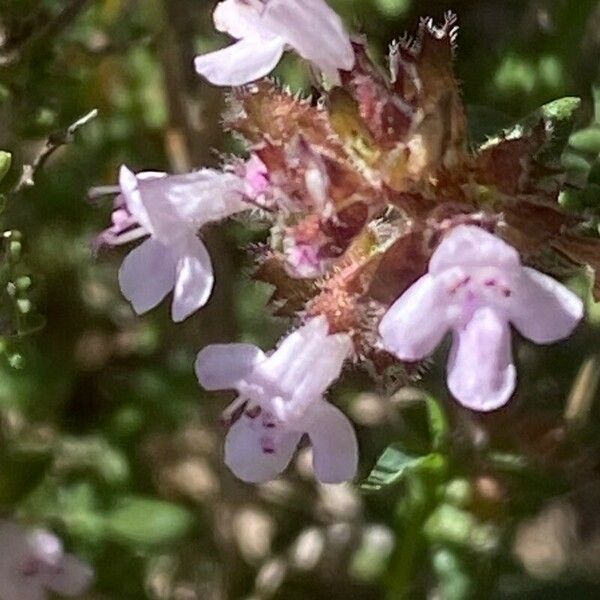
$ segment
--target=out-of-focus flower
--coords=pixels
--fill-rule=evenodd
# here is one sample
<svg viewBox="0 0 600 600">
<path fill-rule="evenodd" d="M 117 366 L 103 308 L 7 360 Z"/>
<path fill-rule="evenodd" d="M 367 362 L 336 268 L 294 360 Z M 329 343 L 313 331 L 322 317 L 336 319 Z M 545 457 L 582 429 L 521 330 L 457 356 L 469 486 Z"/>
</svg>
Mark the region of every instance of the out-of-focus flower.
<svg viewBox="0 0 600 600">
<path fill-rule="evenodd" d="M 217 5 L 213 17 L 217 29 L 230 35 L 238 41 L 227 48 L 196 57 L 195 65 L 197 72 L 214 84 L 235 86 L 249 83 L 267 75 L 276 67 L 287 46 L 291 47 L 301 56 L 315 65 L 335 81 L 339 81 L 339 70 L 350 70 L 354 64 L 354 52 L 348 35 L 339 16 L 322 0 L 224 0 Z"/>
<path fill-rule="evenodd" d="M 0 600 L 44 600 L 48 591 L 71 597 L 79 595 L 90 585 L 93 578 L 93 571 L 87 564 L 72 555 L 64 553 L 61 541 L 53 534 L 44 530 L 25 531 L 17 524 L 11 521 L 0 520 Z"/>
<path fill-rule="evenodd" d="M 112 217 L 112 226 L 99 235 L 97 245 L 122 245 L 149 235 L 146 240 L 127 255 L 119 272 L 120 287 L 124 295 L 132 304 L 139 315 L 155 307 L 173 290 L 172 317 L 175 322 L 182 321 L 208 302 L 213 286 L 214 279 L 211 261 L 207 249 L 196 233 L 206 223 L 220 220 L 252 207 L 244 200 L 263 192 L 265 182 L 258 180 L 255 172 L 258 168 L 253 162 L 251 178 L 211 169 L 206 169 L 186 174 L 169 176 L 163 173 L 149 172 L 135 174 L 125 167 L 121 167 L 119 194 L 116 199 Z"/>
<path fill-rule="evenodd" d="M 232 425 L 227 436 L 224 460 L 237 477 L 248 482 L 263 482 L 274 478 L 287 467 L 304 433 L 308 434 L 313 446 L 313 458 L 316 475 L 322 482 L 335 483 L 352 479 L 356 471 L 358 454 L 356 437 L 351 423 L 339 409 L 322 398 L 329 385 L 340 375 L 344 360 L 350 355 L 352 344 L 349 336 L 343 334 L 329 335 L 327 319 L 319 316 L 286 337 L 276 351 L 268 356 L 255 346 L 244 344 L 211 345 L 201 351 L 197 357 L 196 372 L 201 385 L 208 390 L 235 389 L 239 396 L 230 409 L 232 413 L 244 405 L 243 413 Z"/>
<path fill-rule="evenodd" d="M 474 410 L 489 411 L 503 406 L 512 395 L 516 384 L 516 370 L 512 360 L 510 322 L 525 337 L 541 345 L 568 337 L 584 315 L 583 303 L 578 297 L 557 281 L 535 270 L 521 265 L 518 252 L 499 238 L 476 226 L 463 225 L 453 229 L 437 248 L 429 264 L 429 272 L 408 289 L 392 306 L 382 320 L 379 329 L 384 347 L 402 360 L 415 361 L 431 355 L 449 329 L 453 331 L 453 343 L 448 366 L 448 385 L 451 392 L 462 404 Z"/>
</svg>

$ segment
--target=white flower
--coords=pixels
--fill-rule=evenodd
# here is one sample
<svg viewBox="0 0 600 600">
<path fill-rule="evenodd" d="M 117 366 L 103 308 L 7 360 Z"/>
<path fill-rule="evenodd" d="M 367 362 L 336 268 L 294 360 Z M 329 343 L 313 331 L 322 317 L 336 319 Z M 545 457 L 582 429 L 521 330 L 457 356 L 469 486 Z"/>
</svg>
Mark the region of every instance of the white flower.
<svg viewBox="0 0 600 600">
<path fill-rule="evenodd" d="M 381 322 L 379 330 L 385 348 L 402 360 L 416 361 L 432 354 L 449 329 L 453 331 L 453 343 L 448 366 L 448 386 L 453 395 L 464 405 L 474 410 L 491 411 L 504 405 L 513 394 L 516 383 L 516 370 L 512 360 L 510 322 L 525 337 L 538 344 L 550 343 L 569 336 L 582 318 L 584 311 L 582 300 L 555 280 L 535 270 L 521 265 L 518 252 L 499 238 L 475 226 L 462 225 L 453 229 L 434 252 L 429 265 L 429 272 L 408 289 L 390 308 Z"/>
<path fill-rule="evenodd" d="M 35 530 L 29 533 L 13 522 L 0 519 L 0 600 L 45 600 L 47 592 L 54 592 L 68 597 L 78 596 L 90 585 L 93 578 L 93 571 L 88 565 L 72 555 L 64 553 L 61 541 L 53 534 L 44 530 Z"/>
<path fill-rule="evenodd" d="M 148 236 L 146 240 L 127 255 L 120 269 L 119 278 L 121 290 L 139 315 L 158 305 L 173 290 L 172 319 L 178 323 L 206 304 L 212 291 L 214 279 L 211 261 L 206 247 L 198 237 L 198 230 L 207 223 L 217 221 L 250 208 L 244 200 L 248 195 L 250 182 L 235 174 L 208 169 L 181 175 L 168 176 L 163 173 L 148 172 L 135 174 L 123 166 L 120 175 L 120 193 L 116 200 L 112 218 L 113 225 L 99 236 L 99 244 L 120 245 Z"/>
<path fill-rule="evenodd" d="M 234 86 L 245 84 L 265 76 L 274 69 L 288 46 L 294 49 L 301 56 L 314 64 L 335 81 L 339 80 L 339 70 L 351 70 L 355 60 L 353 48 L 339 16 L 322 0 L 224 0 L 217 5 L 213 17 L 217 29 L 227 33 L 239 41 L 224 49 L 196 57 L 196 70 L 214 84 Z"/>
<path fill-rule="evenodd" d="M 212 345 L 202 350 L 197 357 L 196 372 L 201 385 L 208 390 L 235 389 L 240 394 L 233 406 L 233 410 L 245 404 L 241 417 L 232 425 L 227 436 L 225 451 L 225 462 L 238 478 L 248 482 L 263 482 L 274 478 L 287 467 L 303 434 L 308 434 L 313 447 L 313 458 L 316 475 L 322 482 L 335 483 L 352 479 L 356 472 L 358 452 L 356 438 L 352 425 L 342 412 L 323 398 L 325 391 L 340 374 L 344 360 L 349 356 L 353 345 L 346 334 L 328 335 L 328 323 L 324 317 L 317 317 L 285 338 L 277 350 L 268 357 L 256 346 L 245 344 Z"/>
</svg>

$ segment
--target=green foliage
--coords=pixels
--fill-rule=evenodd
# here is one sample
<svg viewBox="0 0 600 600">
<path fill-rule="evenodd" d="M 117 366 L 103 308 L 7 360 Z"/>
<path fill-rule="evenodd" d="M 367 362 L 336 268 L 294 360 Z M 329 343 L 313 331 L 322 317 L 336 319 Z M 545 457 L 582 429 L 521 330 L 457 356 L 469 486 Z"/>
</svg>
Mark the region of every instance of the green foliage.
<svg viewBox="0 0 600 600">
<path fill-rule="evenodd" d="M 106 515 L 106 523 L 107 535 L 118 541 L 134 546 L 146 546 L 163 545 L 178 540 L 187 534 L 193 524 L 193 518 L 187 510 L 174 504 L 149 498 L 139 497 L 125 497 L 119 501 L 119 505 Z"/>
<path fill-rule="evenodd" d="M 420 452 L 407 448 L 403 442 L 397 442 L 387 447 L 378 459 L 373 469 L 361 486 L 365 491 L 376 491 L 401 481 L 412 474 L 435 477 L 444 474 L 446 467 L 446 458 L 442 452 L 448 440 L 449 428 L 447 418 L 439 402 L 430 396 L 425 396 L 417 401 L 426 416 L 428 440 L 427 444 L 428 450 Z"/>
</svg>

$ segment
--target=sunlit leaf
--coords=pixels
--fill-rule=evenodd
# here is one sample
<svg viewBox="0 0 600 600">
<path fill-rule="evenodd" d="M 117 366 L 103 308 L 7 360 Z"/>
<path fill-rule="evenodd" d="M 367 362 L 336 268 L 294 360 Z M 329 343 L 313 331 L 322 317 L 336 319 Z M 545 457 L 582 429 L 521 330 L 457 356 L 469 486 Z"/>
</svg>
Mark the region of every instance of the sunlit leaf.
<svg viewBox="0 0 600 600">
<path fill-rule="evenodd" d="M 181 538 L 187 534 L 193 523 L 193 517 L 187 510 L 175 504 L 146 497 L 132 496 L 121 500 L 118 506 L 107 515 L 106 522 L 108 534 L 116 540 L 132 545 L 159 545 L 169 543 Z"/>
<path fill-rule="evenodd" d="M 442 455 L 435 453 L 423 455 L 417 455 L 409 453 L 396 444 L 388 447 L 378 459 L 374 468 L 361 486 L 363 490 L 375 491 L 399 482 L 409 473 L 441 472 L 445 467 L 445 459 Z"/>
</svg>

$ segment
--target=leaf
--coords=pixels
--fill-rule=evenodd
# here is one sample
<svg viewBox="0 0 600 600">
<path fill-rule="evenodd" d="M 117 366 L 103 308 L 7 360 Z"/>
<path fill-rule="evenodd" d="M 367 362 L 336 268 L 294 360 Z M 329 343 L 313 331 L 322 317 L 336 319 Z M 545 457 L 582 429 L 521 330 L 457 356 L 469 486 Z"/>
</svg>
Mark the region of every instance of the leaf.
<svg viewBox="0 0 600 600">
<path fill-rule="evenodd" d="M 544 105 L 524 121 L 525 125 L 530 121 L 534 127 L 537 120 L 541 119 L 544 125 L 548 138 L 542 150 L 537 157 L 543 162 L 557 162 L 562 154 L 569 140 L 573 127 L 577 111 L 581 104 L 581 99 L 577 97 L 564 97 Z"/>
<path fill-rule="evenodd" d="M 445 460 L 443 456 L 437 453 L 418 455 L 408 452 L 398 444 L 389 445 L 378 459 L 375 466 L 367 478 L 361 485 L 362 490 L 375 491 L 394 484 L 398 482 L 409 473 L 440 472 L 445 468 Z"/>
<path fill-rule="evenodd" d="M 489 553 L 497 550 L 499 539 L 498 530 L 492 525 L 481 523 L 469 512 L 449 504 L 442 504 L 431 514 L 424 527 L 424 533 L 433 543 L 448 543 L 459 546 L 481 553 Z"/>
<path fill-rule="evenodd" d="M 12 161 L 12 157 L 11 153 L 4 151 L 0 151 L 0 182 L 2 181 L 9 171 L 11 167 Z"/>
<path fill-rule="evenodd" d="M 569 143 L 572 148 L 581 152 L 596 154 L 600 153 L 600 126 L 593 126 L 578 131 L 572 134 L 569 139 Z"/>
<path fill-rule="evenodd" d="M 449 432 L 449 427 L 447 417 L 441 405 L 434 397 L 427 395 L 425 401 L 427 410 L 429 427 L 431 436 L 432 448 L 434 450 L 439 450 L 446 445 Z"/>
<path fill-rule="evenodd" d="M 186 535 L 193 523 L 193 516 L 185 509 L 175 504 L 138 496 L 132 496 L 122 500 L 118 506 L 107 515 L 106 522 L 108 534 L 116 540 L 133 545 L 157 545 L 169 543 L 179 539 Z"/>
<path fill-rule="evenodd" d="M 537 147 L 534 153 L 538 161 L 545 163 L 558 163 L 571 135 L 577 111 L 581 104 L 581 99 L 577 97 L 565 97 L 546 104 L 505 130 L 495 138 L 483 145 L 487 148 L 501 144 L 504 140 L 530 140 L 530 143 Z"/>
</svg>

